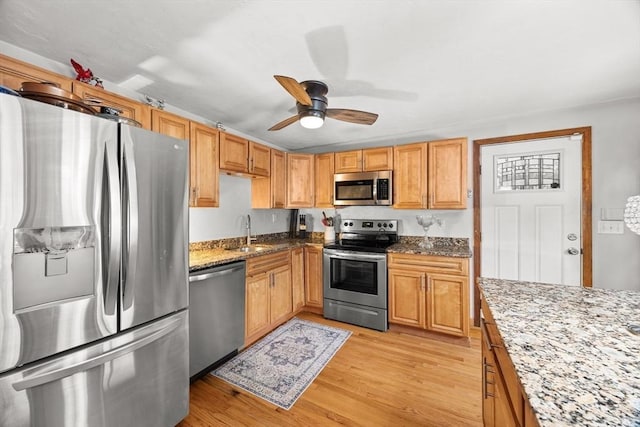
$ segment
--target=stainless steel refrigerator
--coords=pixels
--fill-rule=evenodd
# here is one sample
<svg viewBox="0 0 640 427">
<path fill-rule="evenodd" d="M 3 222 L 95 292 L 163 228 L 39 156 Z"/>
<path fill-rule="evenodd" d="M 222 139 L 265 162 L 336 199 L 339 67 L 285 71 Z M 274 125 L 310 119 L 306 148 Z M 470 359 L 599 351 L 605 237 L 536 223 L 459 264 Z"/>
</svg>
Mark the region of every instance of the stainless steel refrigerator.
<svg viewBox="0 0 640 427">
<path fill-rule="evenodd" d="M 173 426 L 188 413 L 189 362 L 188 357 L 188 273 L 187 142 L 101 118 L 18 97 L 0 94 L 0 426 Z"/>
</svg>

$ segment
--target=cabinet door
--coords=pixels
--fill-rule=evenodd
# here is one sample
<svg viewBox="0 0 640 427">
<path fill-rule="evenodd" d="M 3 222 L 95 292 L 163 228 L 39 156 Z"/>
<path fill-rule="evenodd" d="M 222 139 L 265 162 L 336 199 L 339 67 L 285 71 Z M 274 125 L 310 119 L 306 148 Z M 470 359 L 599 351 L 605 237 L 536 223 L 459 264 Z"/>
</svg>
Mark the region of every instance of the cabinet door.
<svg viewBox="0 0 640 427">
<path fill-rule="evenodd" d="M 246 280 L 245 335 L 245 339 L 260 331 L 262 328 L 268 328 L 270 321 L 270 286 L 271 282 L 269 274 L 264 273 L 254 276 L 248 276 Z"/>
<path fill-rule="evenodd" d="M 305 208 L 314 206 L 314 154 L 307 154 L 287 153 L 286 157 L 287 161 L 287 208 Z"/>
<path fill-rule="evenodd" d="M 467 138 L 428 142 L 428 181 L 429 209 L 465 209 L 467 198 Z"/>
<path fill-rule="evenodd" d="M 72 85 L 73 79 L 21 61 L 0 54 L 0 84 L 15 90 L 19 90 L 23 82 L 51 82 L 60 85 L 60 88 L 68 91 L 72 91 Z"/>
<path fill-rule="evenodd" d="M 95 107 L 98 111 L 100 106 L 112 107 L 120 110 L 119 115 L 135 120 L 141 123 L 142 127 L 146 129 L 151 129 L 151 108 L 147 105 L 130 99 L 94 86 L 77 81 L 73 81 L 73 93 L 86 100 L 95 100 L 100 102 Z"/>
<path fill-rule="evenodd" d="M 426 307 L 427 317 L 427 329 L 452 335 L 468 336 L 469 320 L 469 291 L 468 278 L 459 276 L 440 274 L 427 274 L 427 303 Z"/>
<path fill-rule="evenodd" d="M 356 151 L 336 152 L 335 155 L 335 173 L 360 172 L 362 171 L 362 150 L 354 150 Z"/>
<path fill-rule="evenodd" d="M 334 199 L 334 153 L 326 153 L 324 154 L 319 154 L 315 156 L 315 207 L 319 208 L 324 207 L 333 208 Z"/>
<path fill-rule="evenodd" d="M 286 202 L 286 173 L 285 154 L 284 152 L 271 149 L 271 178 L 270 182 L 271 192 L 271 207 L 281 209 L 285 208 Z"/>
<path fill-rule="evenodd" d="M 190 121 L 182 117 L 162 110 L 152 109 L 151 112 L 152 130 L 159 133 L 176 138 L 190 140 Z"/>
<path fill-rule="evenodd" d="M 292 312 L 292 298 L 291 271 L 289 265 L 279 267 L 271 271 L 270 308 L 270 319 L 272 324 L 281 322 L 289 317 Z"/>
<path fill-rule="evenodd" d="M 191 121 L 190 134 L 190 206 L 195 207 L 219 207 L 219 184 L 218 151 L 219 144 L 218 135 L 219 133 L 217 129 L 212 128 Z"/>
<path fill-rule="evenodd" d="M 255 175 L 269 177 L 271 170 L 271 150 L 270 148 L 254 142 L 250 142 L 249 147 L 249 173 Z"/>
<path fill-rule="evenodd" d="M 425 274 L 418 270 L 388 269 L 389 309 L 389 322 L 399 324 L 424 328 L 425 326 Z"/>
<path fill-rule="evenodd" d="M 249 145 L 249 141 L 234 135 L 222 132 L 220 134 L 220 156 L 219 161 L 221 170 L 243 173 L 248 173 Z"/>
<path fill-rule="evenodd" d="M 305 281 L 304 258 L 304 249 L 300 247 L 291 250 L 291 270 L 292 292 L 293 311 L 296 312 L 300 310 L 305 304 L 305 296 L 304 287 Z"/>
<path fill-rule="evenodd" d="M 393 207 L 399 209 L 420 209 L 426 207 L 427 178 L 427 143 L 417 143 L 394 147 L 394 173 L 393 180 L 394 194 Z"/>
<path fill-rule="evenodd" d="M 362 150 L 363 166 L 363 171 L 370 171 L 393 170 L 393 147 L 382 147 L 380 148 L 374 148 Z"/>
<path fill-rule="evenodd" d="M 305 305 L 321 308 L 323 307 L 323 293 L 322 260 L 322 249 L 317 247 L 308 246 L 304 248 L 305 256 Z"/>
<path fill-rule="evenodd" d="M 493 353 L 487 344 L 488 340 L 484 335 L 484 330 L 482 331 L 482 367 L 483 419 L 484 427 L 500 427 L 495 424 L 495 408 L 496 368 Z"/>
</svg>

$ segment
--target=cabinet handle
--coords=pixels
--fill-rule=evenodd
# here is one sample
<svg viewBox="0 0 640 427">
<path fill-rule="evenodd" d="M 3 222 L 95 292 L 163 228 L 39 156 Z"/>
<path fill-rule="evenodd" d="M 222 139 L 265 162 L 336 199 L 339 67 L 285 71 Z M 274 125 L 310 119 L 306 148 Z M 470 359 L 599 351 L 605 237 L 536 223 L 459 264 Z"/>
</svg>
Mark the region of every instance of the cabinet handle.
<svg viewBox="0 0 640 427">
<path fill-rule="evenodd" d="M 250 171 L 253 172 L 254 170 L 254 160 L 252 157 L 250 160 Z"/>
<path fill-rule="evenodd" d="M 494 386 L 495 382 L 489 382 L 487 378 L 487 373 L 494 373 L 494 371 L 489 371 L 488 368 L 489 364 L 486 363 L 486 360 L 483 360 L 483 398 L 486 399 L 490 397 L 495 397 L 495 395 L 491 393 L 488 392 L 488 385 L 490 384 Z"/>
</svg>

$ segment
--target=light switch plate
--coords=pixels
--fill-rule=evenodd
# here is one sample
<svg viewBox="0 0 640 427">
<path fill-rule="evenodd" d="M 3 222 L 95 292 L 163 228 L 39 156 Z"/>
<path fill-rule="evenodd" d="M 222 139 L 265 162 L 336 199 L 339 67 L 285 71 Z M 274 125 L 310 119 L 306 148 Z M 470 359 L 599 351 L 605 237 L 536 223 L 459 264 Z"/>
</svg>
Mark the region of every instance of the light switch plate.
<svg viewBox="0 0 640 427">
<path fill-rule="evenodd" d="M 607 221 L 599 220 L 598 223 L 598 234 L 624 234 L 624 225 L 623 221 Z"/>
</svg>

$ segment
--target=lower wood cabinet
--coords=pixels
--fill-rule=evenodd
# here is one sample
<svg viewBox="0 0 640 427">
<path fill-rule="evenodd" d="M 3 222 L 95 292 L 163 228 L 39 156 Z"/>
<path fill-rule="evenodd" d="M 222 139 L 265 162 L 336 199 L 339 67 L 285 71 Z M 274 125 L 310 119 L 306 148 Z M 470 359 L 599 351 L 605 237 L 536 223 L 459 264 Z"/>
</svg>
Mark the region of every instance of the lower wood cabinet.
<svg viewBox="0 0 640 427">
<path fill-rule="evenodd" d="M 304 247 L 299 247 L 291 250 L 291 271 L 292 295 L 293 309 L 294 313 L 298 312 L 305 306 L 305 279 L 304 256 Z"/>
<path fill-rule="evenodd" d="M 537 427 L 539 424 L 524 394 L 517 374 L 501 338 L 490 311 L 483 300 L 481 325 L 482 335 L 482 376 L 483 422 L 486 427 L 508 427 L 512 426 L 523 427 Z"/>
<path fill-rule="evenodd" d="M 322 309 L 323 305 L 323 291 L 322 246 L 306 246 L 304 249 L 305 263 L 305 306 Z"/>
<path fill-rule="evenodd" d="M 389 323 L 414 327 L 430 331 L 460 336 L 469 336 L 469 298 L 468 259 L 447 257 L 406 254 L 389 254 L 388 271 L 389 315 Z"/>
<path fill-rule="evenodd" d="M 290 260 L 290 251 L 282 251 L 247 259 L 246 286 L 245 339 L 245 346 L 253 342 L 280 324 L 289 319 L 292 313 L 292 294 Z"/>
</svg>

